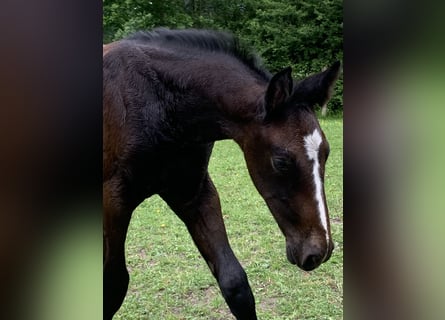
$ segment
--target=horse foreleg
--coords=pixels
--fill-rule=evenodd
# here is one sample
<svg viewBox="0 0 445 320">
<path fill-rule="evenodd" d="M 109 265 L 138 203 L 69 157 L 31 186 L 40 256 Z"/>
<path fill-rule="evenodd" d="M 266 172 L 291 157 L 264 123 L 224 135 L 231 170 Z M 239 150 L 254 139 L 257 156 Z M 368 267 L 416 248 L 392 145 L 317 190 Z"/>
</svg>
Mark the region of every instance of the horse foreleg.
<svg viewBox="0 0 445 320">
<path fill-rule="evenodd" d="M 107 320 L 111 319 L 120 307 L 125 297 L 128 288 L 129 276 L 125 262 L 125 242 L 126 234 L 131 215 L 131 211 L 124 209 L 121 199 L 115 186 L 112 181 L 104 182 L 104 192 L 103 207 L 104 211 L 103 218 L 103 222 L 104 232 L 103 237 L 104 251 L 103 282 L 103 319 Z"/>
<path fill-rule="evenodd" d="M 255 301 L 245 272 L 233 252 L 229 244 L 222 216 L 219 198 L 216 190 L 209 176 L 207 175 L 196 197 L 187 203 L 178 203 L 178 197 L 172 194 L 162 196 L 176 213 L 185 223 L 195 243 L 217 281 L 223 296 L 231 311 L 238 320 L 253 320 L 257 319 L 255 308 Z"/>
</svg>

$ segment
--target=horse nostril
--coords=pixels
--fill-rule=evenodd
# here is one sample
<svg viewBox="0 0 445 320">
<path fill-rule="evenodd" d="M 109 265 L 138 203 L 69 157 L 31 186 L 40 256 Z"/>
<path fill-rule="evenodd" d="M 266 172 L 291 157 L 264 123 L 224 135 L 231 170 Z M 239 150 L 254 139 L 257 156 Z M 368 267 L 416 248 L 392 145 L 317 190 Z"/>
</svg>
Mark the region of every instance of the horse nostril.
<svg viewBox="0 0 445 320">
<path fill-rule="evenodd" d="M 319 266 L 321 264 L 323 257 L 323 256 L 313 254 L 315 255 L 308 255 L 304 261 L 303 260 L 302 268 L 303 270 L 308 271 L 312 270 Z"/>
</svg>

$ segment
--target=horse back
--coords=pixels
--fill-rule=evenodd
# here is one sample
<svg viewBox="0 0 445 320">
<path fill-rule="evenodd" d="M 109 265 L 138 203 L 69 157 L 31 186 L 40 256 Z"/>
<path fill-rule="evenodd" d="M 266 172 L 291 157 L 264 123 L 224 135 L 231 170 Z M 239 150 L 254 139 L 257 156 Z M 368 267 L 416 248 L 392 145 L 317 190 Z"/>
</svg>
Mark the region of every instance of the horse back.
<svg viewBox="0 0 445 320">
<path fill-rule="evenodd" d="M 119 44 L 119 41 L 114 41 L 116 42 L 112 42 L 107 44 L 103 44 L 103 57 L 110 51 Z"/>
</svg>

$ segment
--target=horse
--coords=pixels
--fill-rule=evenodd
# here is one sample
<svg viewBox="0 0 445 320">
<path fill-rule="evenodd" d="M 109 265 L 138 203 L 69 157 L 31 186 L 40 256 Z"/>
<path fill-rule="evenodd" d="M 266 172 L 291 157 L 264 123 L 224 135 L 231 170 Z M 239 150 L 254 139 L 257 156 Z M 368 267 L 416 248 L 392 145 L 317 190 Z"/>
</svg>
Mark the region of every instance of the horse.
<svg viewBox="0 0 445 320">
<path fill-rule="evenodd" d="M 209 158 L 215 141 L 232 138 L 242 149 L 251 179 L 270 210 L 285 238 L 287 260 L 305 271 L 312 270 L 329 259 L 334 248 L 332 239 L 324 189 L 324 171 L 329 152 L 329 145 L 316 117 L 315 105 L 325 105 L 330 99 L 342 65 L 338 61 L 324 71 L 297 81 L 292 79 L 291 68 L 287 67 L 273 75 L 262 64 L 260 58 L 230 33 L 196 29 L 174 30 L 159 28 L 151 31 L 139 31 L 123 39 L 104 46 L 103 65 L 103 217 L 104 256 L 103 261 L 104 319 L 112 319 L 124 300 L 129 281 L 125 258 L 125 242 L 127 230 L 133 211 L 142 201 L 155 194 L 159 195 L 183 222 L 214 277 L 232 314 L 239 320 L 257 319 L 254 297 L 245 272 L 229 245 L 221 211 L 219 196 L 208 172 Z"/>
</svg>

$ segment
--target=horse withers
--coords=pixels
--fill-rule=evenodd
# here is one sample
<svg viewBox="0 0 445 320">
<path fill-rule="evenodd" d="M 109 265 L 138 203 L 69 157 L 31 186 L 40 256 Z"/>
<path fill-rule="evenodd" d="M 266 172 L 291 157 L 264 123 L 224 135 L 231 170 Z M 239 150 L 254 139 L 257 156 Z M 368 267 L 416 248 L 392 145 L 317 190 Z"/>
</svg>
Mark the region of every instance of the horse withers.
<svg viewBox="0 0 445 320">
<path fill-rule="evenodd" d="M 157 193 L 166 202 L 184 223 L 215 278 L 232 313 L 238 319 L 257 319 L 254 298 L 245 273 L 229 245 L 221 212 L 219 197 L 207 169 L 214 141 L 231 138 L 242 148 L 251 178 L 264 199 L 285 237 L 287 260 L 304 270 L 312 270 L 329 259 L 333 249 L 324 185 L 324 170 L 329 151 L 329 145 L 315 116 L 314 107 L 328 103 L 340 71 L 340 62 L 335 63 L 325 71 L 294 82 L 289 66 L 273 76 L 262 66 L 258 57 L 243 46 L 230 34 L 205 30 L 178 30 L 156 29 L 151 32 L 139 32 L 125 39 L 104 46 L 103 69 L 103 134 L 104 275 L 104 319 L 111 319 L 122 303 L 127 291 L 129 276 L 126 268 L 124 248 L 127 230 L 133 210 L 145 199 Z"/>
</svg>

